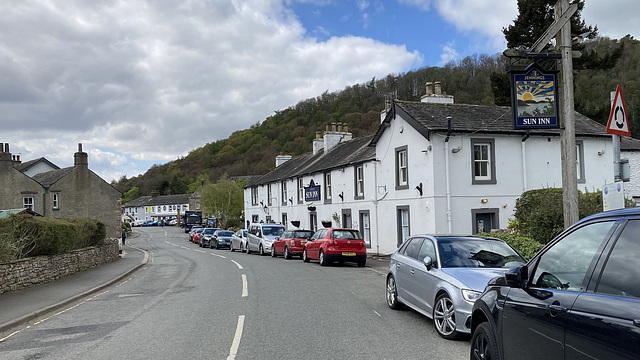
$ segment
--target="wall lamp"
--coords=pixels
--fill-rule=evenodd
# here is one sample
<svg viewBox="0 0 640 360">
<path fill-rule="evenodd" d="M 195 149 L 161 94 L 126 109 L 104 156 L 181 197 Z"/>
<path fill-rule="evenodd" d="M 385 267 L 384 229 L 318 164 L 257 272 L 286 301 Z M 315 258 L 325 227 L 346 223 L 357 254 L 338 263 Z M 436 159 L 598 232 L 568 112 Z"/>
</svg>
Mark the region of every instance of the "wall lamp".
<svg viewBox="0 0 640 360">
<path fill-rule="evenodd" d="M 415 189 L 419 194 L 421 197 L 423 194 L 423 183 L 421 183 L 423 182 L 419 183 L 419 185 L 415 187 Z"/>
<path fill-rule="evenodd" d="M 452 149 L 452 153 L 457 153 L 461 151 L 462 150 L 462 146 L 458 146 L 458 147 Z"/>
<path fill-rule="evenodd" d="M 293 204 L 293 198 L 289 198 L 288 200 L 290 204 Z"/>
<path fill-rule="evenodd" d="M 342 191 L 339 195 L 338 193 L 338 195 L 343 202 L 344 200 L 344 195 Z"/>
<path fill-rule="evenodd" d="M 488 203 L 488 199 L 484 198 L 482 200 L 481 198 L 481 203 L 485 204 Z"/>
</svg>

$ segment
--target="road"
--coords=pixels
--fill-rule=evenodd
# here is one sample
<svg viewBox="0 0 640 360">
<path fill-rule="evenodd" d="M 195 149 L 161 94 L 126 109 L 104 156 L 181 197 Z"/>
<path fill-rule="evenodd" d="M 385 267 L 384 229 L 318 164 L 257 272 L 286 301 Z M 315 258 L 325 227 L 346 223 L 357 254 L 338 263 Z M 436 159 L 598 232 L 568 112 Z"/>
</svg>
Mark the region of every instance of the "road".
<svg viewBox="0 0 640 360">
<path fill-rule="evenodd" d="M 350 265 L 320 267 L 316 262 L 304 263 L 300 260 L 287 260 L 223 250 L 202 249 L 187 240 L 187 235 L 179 228 L 139 228 L 140 236 L 131 240 L 132 245 L 148 251 L 150 256 L 149 263 L 131 277 L 58 312 L 33 321 L 16 332 L 0 335 L 8 338 L 0 344 L 1 359 L 300 359 L 428 359 L 468 359 L 469 340 L 447 341 L 437 335 L 430 320 L 410 310 L 394 311 L 386 306 L 384 294 L 384 268 Z"/>
</svg>

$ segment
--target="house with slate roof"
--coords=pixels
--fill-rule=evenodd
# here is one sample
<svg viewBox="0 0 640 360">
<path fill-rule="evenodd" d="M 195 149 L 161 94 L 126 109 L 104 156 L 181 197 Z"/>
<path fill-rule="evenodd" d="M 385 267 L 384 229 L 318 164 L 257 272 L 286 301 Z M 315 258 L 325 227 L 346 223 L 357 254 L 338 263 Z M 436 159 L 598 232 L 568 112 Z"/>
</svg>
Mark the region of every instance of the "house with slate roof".
<svg viewBox="0 0 640 360">
<path fill-rule="evenodd" d="M 353 140 L 346 131 L 326 130 L 322 139 L 314 139 L 314 151 L 279 164 L 273 171 L 245 186 L 245 217 L 247 222 L 278 222 L 290 227 L 316 229 L 318 220 L 331 220 L 333 225 L 361 229 L 372 254 L 390 254 L 411 234 L 472 234 L 506 227 L 513 214 L 516 200 L 525 190 L 562 186 L 559 129 L 514 130 L 512 109 L 507 107 L 454 104 L 453 97 L 441 93 L 440 84 L 427 83 L 427 93 L 420 102 L 390 101 L 382 115 L 380 128 L 375 135 Z M 578 186 L 581 191 L 594 191 L 613 181 L 612 140 L 604 126 L 576 112 L 576 137 Z M 316 151 L 316 143 L 330 144 Z"/>
<path fill-rule="evenodd" d="M 189 200 L 192 195 L 188 194 L 168 195 L 159 195 L 156 190 L 149 196 L 143 196 L 123 204 L 122 221 L 134 222 L 138 223 L 148 221 L 168 220 L 180 217 L 178 216 L 189 209 Z"/>
<path fill-rule="evenodd" d="M 59 167 L 45 158 L 41 156 L 40 158 L 20 163 L 15 166 L 15 168 L 28 176 L 32 177 L 37 174 L 46 172 L 60 169 Z"/>
<path fill-rule="evenodd" d="M 82 151 L 82 144 L 74 155 L 74 166 L 37 173 L 30 178 L 21 166 L 21 162 L 9 153 L 9 144 L 4 144 L 0 152 L 0 181 L 3 185 L 0 191 L 0 209 L 26 208 L 47 217 L 60 218 L 72 218 L 85 217 L 97 219 L 105 223 L 108 237 L 119 237 L 121 229 L 120 218 L 120 203 L 121 193 L 88 168 L 88 154 Z"/>
</svg>

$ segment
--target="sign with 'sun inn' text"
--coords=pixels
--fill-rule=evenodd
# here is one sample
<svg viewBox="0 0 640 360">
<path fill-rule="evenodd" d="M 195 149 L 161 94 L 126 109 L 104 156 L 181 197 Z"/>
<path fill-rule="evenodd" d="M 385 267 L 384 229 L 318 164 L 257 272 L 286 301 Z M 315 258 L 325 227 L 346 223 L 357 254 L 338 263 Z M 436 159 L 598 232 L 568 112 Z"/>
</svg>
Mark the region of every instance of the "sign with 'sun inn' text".
<svg viewBox="0 0 640 360">
<path fill-rule="evenodd" d="M 546 71 L 541 69 L 535 62 L 527 67 L 524 71 L 515 71 L 511 72 L 512 97 L 512 105 L 514 117 L 514 128 L 519 129 L 546 128 L 555 128 L 559 127 L 557 92 L 557 71 Z"/>
</svg>

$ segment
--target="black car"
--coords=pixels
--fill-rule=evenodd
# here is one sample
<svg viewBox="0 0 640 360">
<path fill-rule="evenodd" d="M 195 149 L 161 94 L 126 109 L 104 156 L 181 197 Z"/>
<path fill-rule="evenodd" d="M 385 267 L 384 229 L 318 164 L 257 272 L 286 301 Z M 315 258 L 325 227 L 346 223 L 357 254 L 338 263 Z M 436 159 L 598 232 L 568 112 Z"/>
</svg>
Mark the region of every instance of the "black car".
<svg viewBox="0 0 640 360">
<path fill-rule="evenodd" d="M 577 222 L 552 241 L 525 265 L 512 268 L 503 276 L 491 280 L 481 297 L 475 302 L 472 311 L 471 359 L 640 359 L 640 208 L 636 207 L 596 214 Z"/>
<path fill-rule="evenodd" d="M 216 249 L 223 248 L 231 248 L 231 239 L 234 231 L 222 230 L 216 230 L 212 236 L 210 246 L 211 248 L 215 247 Z"/>
</svg>

